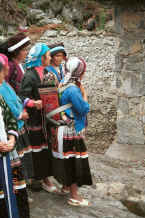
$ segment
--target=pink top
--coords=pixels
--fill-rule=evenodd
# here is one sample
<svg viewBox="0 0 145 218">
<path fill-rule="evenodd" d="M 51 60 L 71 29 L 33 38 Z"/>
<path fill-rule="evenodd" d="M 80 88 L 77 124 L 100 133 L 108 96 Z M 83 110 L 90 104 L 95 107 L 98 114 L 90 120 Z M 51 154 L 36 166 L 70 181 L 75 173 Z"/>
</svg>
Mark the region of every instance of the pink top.
<svg viewBox="0 0 145 218">
<path fill-rule="evenodd" d="M 39 76 L 42 82 L 43 78 L 44 74 L 43 76 L 44 68 L 43 66 L 38 66 L 40 67 L 35 67 L 36 71 L 37 71 Z"/>
<path fill-rule="evenodd" d="M 42 66 L 38 66 L 40 67 L 35 67 L 36 70 L 39 76 L 41 81 L 43 80 L 43 75 L 44 67 Z M 34 107 L 35 106 L 34 102 L 35 101 L 30 99 L 27 103 L 27 105 L 26 103 L 27 107 Z"/>
</svg>

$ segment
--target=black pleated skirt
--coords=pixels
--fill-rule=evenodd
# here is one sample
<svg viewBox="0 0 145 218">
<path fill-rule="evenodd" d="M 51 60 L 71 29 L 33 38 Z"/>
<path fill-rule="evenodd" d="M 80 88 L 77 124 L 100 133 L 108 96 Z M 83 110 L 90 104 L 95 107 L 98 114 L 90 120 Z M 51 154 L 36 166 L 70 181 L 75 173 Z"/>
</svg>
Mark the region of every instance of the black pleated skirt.
<svg viewBox="0 0 145 218">
<path fill-rule="evenodd" d="M 53 172 L 54 176 L 58 181 L 59 182 L 64 185 L 69 186 L 73 184 L 77 184 L 78 186 L 87 185 L 92 185 L 92 179 L 89 165 L 87 149 L 85 143 L 84 136 L 84 132 L 82 131 L 81 133 L 77 134 L 74 128 L 75 127 L 62 126 L 55 129 L 53 127 L 51 130 L 52 138 L 51 142 L 52 142 L 53 164 Z"/>
</svg>

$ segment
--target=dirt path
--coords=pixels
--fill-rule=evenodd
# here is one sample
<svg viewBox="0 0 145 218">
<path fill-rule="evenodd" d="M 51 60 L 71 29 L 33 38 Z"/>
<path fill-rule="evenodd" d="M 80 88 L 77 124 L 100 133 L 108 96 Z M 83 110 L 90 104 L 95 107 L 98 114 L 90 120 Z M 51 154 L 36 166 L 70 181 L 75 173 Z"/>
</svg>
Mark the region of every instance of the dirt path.
<svg viewBox="0 0 145 218">
<path fill-rule="evenodd" d="M 145 190 L 145 168 L 141 162 L 131 163 L 126 163 L 115 160 L 112 160 L 103 155 L 99 155 L 91 153 L 90 156 L 90 163 L 92 171 L 94 185 L 90 187 L 86 187 L 80 188 L 80 193 L 91 201 L 91 206 L 88 208 L 70 207 L 72 206 L 67 205 L 67 200 L 69 196 L 62 196 L 55 194 L 50 194 L 43 191 L 36 193 L 32 193 L 35 202 L 31 204 L 31 218 L 54 218 L 58 217 L 60 218 L 64 217 L 69 218 L 122 218 L 135 218 L 139 217 L 133 214 L 134 213 L 129 212 L 127 208 L 123 206 L 119 200 L 120 194 L 125 185 L 133 184 L 137 184 L 141 188 Z"/>
</svg>

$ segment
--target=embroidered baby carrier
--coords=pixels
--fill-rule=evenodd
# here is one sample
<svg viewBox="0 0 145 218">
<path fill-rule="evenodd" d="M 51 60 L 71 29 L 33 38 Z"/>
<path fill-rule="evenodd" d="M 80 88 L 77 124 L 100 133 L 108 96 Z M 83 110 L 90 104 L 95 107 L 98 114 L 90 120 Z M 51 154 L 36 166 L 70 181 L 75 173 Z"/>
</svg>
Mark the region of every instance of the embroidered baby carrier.
<svg viewBox="0 0 145 218">
<path fill-rule="evenodd" d="M 40 97 L 42 101 L 43 107 L 46 114 L 59 107 L 59 103 L 58 96 L 57 88 L 53 87 L 50 87 L 46 88 L 39 88 L 39 91 Z M 59 112 L 57 115 L 56 113 L 53 117 L 53 118 L 55 121 L 60 120 L 60 117 Z"/>
<path fill-rule="evenodd" d="M 54 75 L 49 72 L 45 71 L 46 74 L 45 75 L 43 82 L 43 88 L 39 88 L 39 90 L 40 98 L 41 98 L 44 110 L 44 111 L 46 115 L 47 120 L 57 126 L 61 125 L 63 123 L 59 122 L 61 119 L 60 113 L 68 108 L 69 108 L 73 105 L 69 104 L 65 105 L 60 107 L 59 104 L 59 98 L 57 89 L 55 86 L 55 80 Z"/>
</svg>

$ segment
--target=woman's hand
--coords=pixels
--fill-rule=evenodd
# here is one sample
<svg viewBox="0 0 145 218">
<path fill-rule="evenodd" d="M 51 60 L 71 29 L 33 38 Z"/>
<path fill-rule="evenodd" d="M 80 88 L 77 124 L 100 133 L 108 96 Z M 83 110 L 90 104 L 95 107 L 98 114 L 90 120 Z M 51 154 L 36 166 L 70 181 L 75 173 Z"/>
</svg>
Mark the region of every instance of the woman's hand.
<svg viewBox="0 0 145 218">
<path fill-rule="evenodd" d="M 6 152 L 7 147 L 7 143 L 1 142 L 0 143 L 0 152 Z"/>
<path fill-rule="evenodd" d="M 21 119 L 24 120 L 25 120 L 29 119 L 29 114 L 25 111 L 24 111 L 21 116 Z"/>
<path fill-rule="evenodd" d="M 13 149 L 15 145 L 15 136 L 11 135 L 10 134 L 9 139 L 7 142 L 8 143 L 0 142 L 0 152 L 10 152 L 12 149 L 13 151 Z"/>
<path fill-rule="evenodd" d="M 42 109 L 42 100 L 36 100 L 38 101 L 34 101 L 34 104 L 35 106 L 38 110 Z"/>
</svg>

